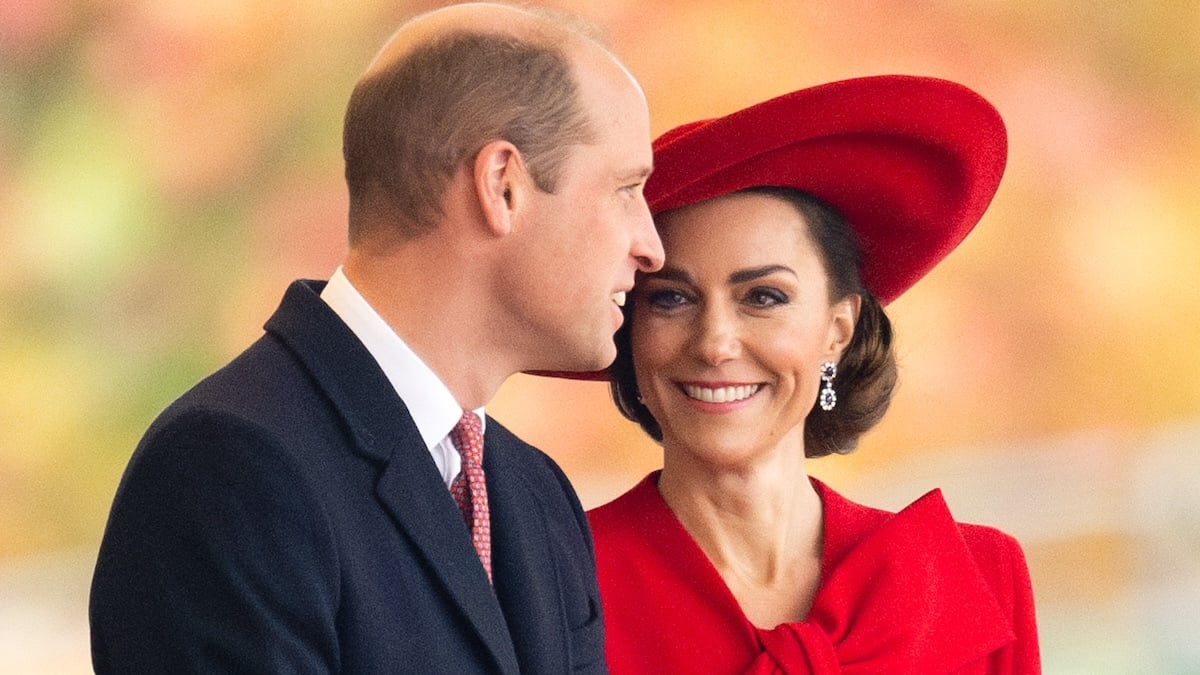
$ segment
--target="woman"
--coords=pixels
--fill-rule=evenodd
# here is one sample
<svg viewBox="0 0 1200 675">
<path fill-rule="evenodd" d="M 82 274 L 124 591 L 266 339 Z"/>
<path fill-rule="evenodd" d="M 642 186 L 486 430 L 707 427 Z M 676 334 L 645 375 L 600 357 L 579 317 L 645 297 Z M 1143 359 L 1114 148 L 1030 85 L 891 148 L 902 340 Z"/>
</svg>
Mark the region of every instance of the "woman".
<svg viewBox="0 0 1200 675">
<path fill-rule="evenodd" d="M 895 515 L 853 503 L 807 474 L 805 458 L 848 452 L 886 410 L 896 378 L 890 323 L 882 308 L 928 271 L 974 227 L 996 190 L 1006 158 L 1005 128 L 995 110 L 975 93 L 947 81 L 886 75 L 834 83 L 782 96 L 723 118 L 679 127 L 655 141 L 655 172 L 645 188 L 667 255 L 663 270 L 640 277 L 629 302 L 610 378 L 617 406 L 663 445 L 664 466 L 620 498 L 591 512 L 606 625 L 608 663 L 613 673 L 1035 673 L 1040 671 L 1029 577 L 1022 552 L 1014 539 L 992 528 L 956 523 L 936 490 Z"/>
</svg>

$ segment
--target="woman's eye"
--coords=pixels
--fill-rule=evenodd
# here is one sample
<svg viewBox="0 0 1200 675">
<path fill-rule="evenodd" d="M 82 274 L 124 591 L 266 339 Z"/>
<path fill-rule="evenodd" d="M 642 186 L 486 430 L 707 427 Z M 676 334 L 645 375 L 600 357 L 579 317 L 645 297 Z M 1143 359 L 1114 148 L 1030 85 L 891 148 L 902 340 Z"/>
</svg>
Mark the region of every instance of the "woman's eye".
<svg viewBox="0 0 1200 675">
<path fill-rule="evenodd" d="M 676 290 L 665 289 L 648 292 L 646 296 L 649 305 L 655 308 L 662 309 L 672 309 L 683 305 L 688 302 L 688 298 L 682 293 Z"/>
<path fill-rule="evenodd" d="M 746 298 L 747 302 L 753 306 L 760 307 L 768 307 L 777 305 L 786 304 L 789 300 L 788 296 L 778 289 L 768 288 L 755 288 L 748 293 Z"/>
</svg>

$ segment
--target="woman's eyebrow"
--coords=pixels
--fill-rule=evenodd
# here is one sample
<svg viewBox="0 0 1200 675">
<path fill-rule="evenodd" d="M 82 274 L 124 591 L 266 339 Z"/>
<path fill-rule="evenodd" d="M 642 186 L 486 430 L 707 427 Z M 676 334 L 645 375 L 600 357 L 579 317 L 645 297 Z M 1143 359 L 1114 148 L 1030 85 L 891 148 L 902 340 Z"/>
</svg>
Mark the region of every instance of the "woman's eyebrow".
<svg viewBox="0 0 1200 675">
<path fill-rule="evenodd" d="M 790 274 L 795 277 L 798 277 L 795 271 L 784 265 L 773 264 L 759 267 L 750 268 L 733 272 L 728 278 L 729 284 L 739 284 L 749 282 L 777 272 L 785 272 Z"/>
<path fill-rule="evenodd" d="M 647 278 L 660 279 L 671 281 L 675 281 L 691 285 L 695 285 L 692 278 L 684 269 L 667 265 L 656 272 L 647 274 Z"/>
</svg>

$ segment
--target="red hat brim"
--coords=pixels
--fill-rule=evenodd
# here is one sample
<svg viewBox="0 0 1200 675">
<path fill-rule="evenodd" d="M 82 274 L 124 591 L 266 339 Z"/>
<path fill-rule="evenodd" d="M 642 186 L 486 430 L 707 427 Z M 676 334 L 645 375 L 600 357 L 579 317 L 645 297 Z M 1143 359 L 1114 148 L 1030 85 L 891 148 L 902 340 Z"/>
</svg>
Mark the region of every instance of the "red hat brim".
<svg viewBox="0 0 1200 675">
<path fill-rule="evenodd" d="M 972 90 L 953 82 L 927 77 L 888 75 L 843 80 L 796 91 L 719 118 L 689 123 L 666 132 L 654 142 L 654 171 L 645 185 L 645 196 L 653 215 L 752 187 L 773 186 L 793 188 L 815 196 L 840 212 L 856 235 L 862 252 L 862 279 L 867 288 L 885 305 L 903 293 L 955 248 L 976 225 L 996 192 L 1007 160 L 1007 136 L 1003 122 L 995 108 Z M 592 373 L 539 373 L 579 379 L 607 379 L 606 372 Z"/>
</svg>

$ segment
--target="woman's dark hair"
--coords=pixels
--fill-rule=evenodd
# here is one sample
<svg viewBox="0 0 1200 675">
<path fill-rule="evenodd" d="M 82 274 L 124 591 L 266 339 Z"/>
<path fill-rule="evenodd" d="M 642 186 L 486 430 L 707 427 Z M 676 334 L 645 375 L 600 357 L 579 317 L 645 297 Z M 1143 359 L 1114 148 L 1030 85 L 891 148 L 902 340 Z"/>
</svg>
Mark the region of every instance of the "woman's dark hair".
<svg viewBox="0 0 1200 675">
<path fill-rule="evenodd" d="M 862 299 L 860 312 L 851 342 L 843 352 L 833 385 L 838 395 L 834 410 L 824 411 L 814 402 L 805 424 L 805 454 L 809 457 L 848 453 L 854 449 L 861 435 L 878 423 L 888 408 L 897 379 L 897 373 L 891 324 L 879 301 L 862 283 L 860 273 L 861 260 L 858 243 L 852 230 L 837 211 L 812 195 L 791 188 L 777 187 L 756 187 L 741 191 L 775 197 L 795 206 L 807 225 L 809 237 L 818 250 L 828 277 L 830 301 L 834 302 L 851 294 L 858 294 Z M 627 418 L 637 423 L 656 441 L 662 441 L 661 426 L 639 399 L 630 338 L 636 294 L 630 294 L 631 301 L 624 307 L 625 321 L 615 337 L 617 357 L 610 369 L 612 396 L 620 412 Z"/>
</svg>

